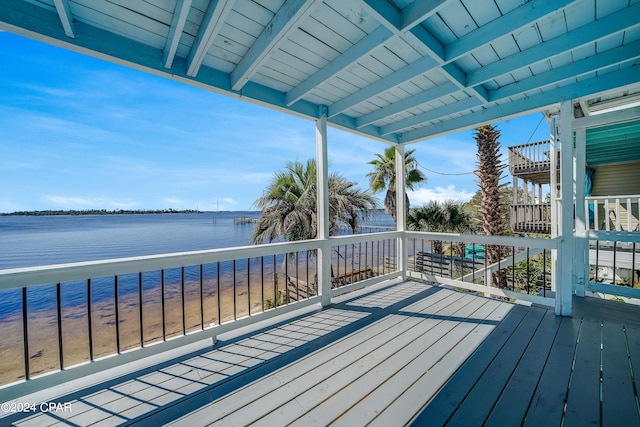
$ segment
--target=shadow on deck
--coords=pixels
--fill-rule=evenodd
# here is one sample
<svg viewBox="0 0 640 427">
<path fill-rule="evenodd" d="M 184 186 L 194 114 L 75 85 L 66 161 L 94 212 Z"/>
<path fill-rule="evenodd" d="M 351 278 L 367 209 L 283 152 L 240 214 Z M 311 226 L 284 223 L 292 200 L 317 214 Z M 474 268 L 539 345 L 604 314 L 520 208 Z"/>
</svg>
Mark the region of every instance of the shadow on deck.
<svg viewBox="0 0 640 427">
<path fill-rule="evenodd" d="M 13 414 L 0 419 L 0 425 L 40 426 L 57 425 L 190 425 L 326 425 L 332 423 L 343 425 L 400 425 L 404 424 L 431 425 L 584 425 L 592 422 L 605 425 L 640 425 L 632 368 L 640 369 L 640 339 L 634 307 L 610 307 L 603 301 L 577 302 L 575 318 L 560 318 L 544 308 L 521 306 L 415 282 L 402 282 L 342 297 L 328 309 L 311 311 L 261 328 L 220 337 L 218 344 L 115 378 L 107 372 L 92 385 L 72 389 L 68 385 L 39 395 L 27 396 L 19 401 L 70 403 L 70 410 L 64 411 Z"/>
</svg>

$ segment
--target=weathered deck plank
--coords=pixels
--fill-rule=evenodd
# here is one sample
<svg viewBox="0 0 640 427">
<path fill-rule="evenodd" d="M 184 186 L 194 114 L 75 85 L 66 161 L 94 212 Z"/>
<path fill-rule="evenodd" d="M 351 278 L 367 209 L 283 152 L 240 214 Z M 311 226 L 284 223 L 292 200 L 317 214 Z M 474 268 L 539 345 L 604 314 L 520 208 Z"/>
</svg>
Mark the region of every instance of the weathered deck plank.
<svg viewBox="0 0 640 427">
<path fill-rule="evenodd" d="M 530 309 L 516 305 L 505 318 L 456 372 L 443 388 L 413 421 L 415 425 L 430 425 L 437 426 L 444 425 L 473 386 L 478 380 L 486 368 L 526 315 Z"/>
<path fill-rule="evenodd" d="M 542 425 L 560 425 L 563 415 L 569 383 L 576 343 L 581 323 L 580 319 L 571 319 L 563 318 L 555 338 L 553 345 L 542 370 L 539 374 L 540 378 L 524 422 L 524 427 L 534 427 Z"/>
<path fill-rule="evenodd" d="M 406 425 L 584 425 L 640 425 L 635 378 L 640 370 L 640 308 L 606 301 L 578 300 L 575 318 L 561 318 L 541 307 L 526 307 L 416 282 L 406 282 L 363 292 L 358 297 L 346 297 L 328 309 L 316 311 L 220 341 L 217 345 L 84 389 L 60 394 L 57 401 L 73 403 L 73 413 L 16 414 L 0 419 L 0 425 L 38 426 L 61 425 L 184 425 L 284 425 Z"/>
<path fill-rule="evenodd" d="M 514 333 L 492 362 L 461 405 L 448 422 L 452 425 L 460 425 L 464 424 L 475 425 L 482 425 L 492 408 L 493 403 L 497 401 L 504 387 L 519 360 L 547 311 L 539 308 L 532 308 L 527 314 Z"/>
<path fill-rule="evenodd" d="M 491 426 L 520 425 L 524 419 L 530 403 L 539 381 L 541 372 L 546 362 L 562 319 L 558 317 L 552 312 L 547 311 L 527 348 L 512 374 L 485 423 L 485 426 Z"/>
<path fill-rule="evenodd" d="M 602 360 L 602 426 L 640 426 L 640 418 L 633 388 L 633 379 L 629 359 L 624 328 L 621 324 L 605 321 L 603 325 Z"/>
<path fill-rule="evenodd" d="M 567 399 L 567 407 L 564 418 L 563 425 L 568 427 L 592 425 L 599 425 L 601 420 L 600 407 L 600 391 L 602 327 L 600 320 L 587 320 L 583 319 L 576 350 L 574 367 L 571 377 Z"/>
</svg>

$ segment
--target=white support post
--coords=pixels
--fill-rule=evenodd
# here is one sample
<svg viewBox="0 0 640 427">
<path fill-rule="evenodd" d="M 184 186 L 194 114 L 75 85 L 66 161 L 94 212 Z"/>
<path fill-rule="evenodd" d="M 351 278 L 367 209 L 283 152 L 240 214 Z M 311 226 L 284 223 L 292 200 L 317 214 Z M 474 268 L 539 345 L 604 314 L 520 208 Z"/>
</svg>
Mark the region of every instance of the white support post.
<svg viewBox="0 0 640 427">
<path fill-rule="evenodd" d="M 586 129 L 578 126 L 575 130 L 575 169 L 574 173 L 575 179 L 574 185 L 575 189 L 575 241 L 574 245 L 575 281 L 575 292 L 577 296 L 585 297 L 585 288 L 588 277 L 588 258 L 587 221 L 585 205 L 586 145 Z"/>
<path fill-rule="evenodd" d="M 397 241 L 397 268 L 400 272 L 402 279 L 405 280 L 407 276 L 407 251 L 406 238 L 404 234 L 406 230 L 407 214 L 405 200 L 405 161 L 404 146 L 398 143 L 395 147 L 395 163 L 396 207 L 397 231 L 402 232 L 401 236 Z"/>
<path fill-rule="evenodd" d="M 561 104 L 560 126 L 561 132 L 561 194 L 560 227 L 559 234 L 561 238 L 557 266 L 559 271 L 556 289 L 556 314 L 570 317 L 572 313 L 573 273 L 574 236 L 573 227 L 574 206 L 573 201 L 574 192 L 573 171 L 574 162 L 573 149 L 573 101 L 566 101 Z"/>
<path fill-rule="evenodd" d="M 317 177 L 317 207 L 318 223 L 317 238 L 320 242 L 319 249 L 317 256 L 318 290 L 321 300 L 322 307 L 325 307 L 331 304 L 331 245 L 329 239 L 329 206 L 328 183 L 328 161 L 327 138 L 327 107 L 321 107 L 320 118 L 316 120 L 316 155 Z"/>
<path fill-rule="evenodd" d="M 513 205 L 517 205 L 518 203 L 518 177 L 515 175 L 513 175 L 513 199 L 512 201 Z"/>
<path fill-rule="evenodd" d="M 556 132 L 557 126 L 557 120 L 554 118 L 551 123 L 552 128 L 550 134 L 550 164 L 551 174 L 550 178 L 551 228 L 551 237 L 555 239 L 558 235 L 559 214 L 558 209 L 557 168 L 557 164 L 558 136 Z M 557 251 L 553 250 L 551 254 L 551 270 L 552 274 L 551 281 L 551 290 L 555 293 L 558 275 L 557 264 Z"/>
</svg>

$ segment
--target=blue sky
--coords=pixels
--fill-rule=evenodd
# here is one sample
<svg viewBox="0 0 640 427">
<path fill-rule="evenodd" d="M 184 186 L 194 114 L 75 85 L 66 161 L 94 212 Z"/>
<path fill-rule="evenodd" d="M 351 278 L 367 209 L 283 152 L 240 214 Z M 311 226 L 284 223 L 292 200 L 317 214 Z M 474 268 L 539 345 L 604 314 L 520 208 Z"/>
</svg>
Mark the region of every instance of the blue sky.
<svg viewBox="0 0 640 427">
<path fill-rule="evenodd" d="M 221 95 L 31 40 L 5 32 L 0 32 L 3 62 L 0 75 L 0 212 L 53 209 L 151 209 L 250 210 L 276 170 L 280 170 L 290 160 L 305 160 L 315 155 L 315 131 L 313 122 Z M 470 130 L 410 145 L 429 181 L 416 191 L 409 194 L 413 206 L 448 198 L 468 200 L 477 189 L 474 175 L 442 175 L 432 172 L 461 173 L 473 171 L 476 160 L 476 147 Z M 340 172 L 367 189 L 368 162 L 384 150 L 386 144 L 330 128 L 328 137 L 330 169 Z M 543 116 L 536 114 L 498 124 L 503 147 L 526 143 Z M 547 139 L 550 130 L 543 120 L 531 141 Z"/>
</svg>

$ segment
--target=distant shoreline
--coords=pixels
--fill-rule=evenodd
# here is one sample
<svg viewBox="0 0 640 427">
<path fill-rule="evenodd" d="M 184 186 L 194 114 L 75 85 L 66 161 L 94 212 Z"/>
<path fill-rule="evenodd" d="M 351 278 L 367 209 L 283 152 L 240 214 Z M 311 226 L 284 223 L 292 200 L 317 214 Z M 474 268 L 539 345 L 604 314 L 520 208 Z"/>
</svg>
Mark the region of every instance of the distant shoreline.
<svg viewBox="0 0 640 427">
<path fill-rule="evenodd" d="M 163 209 L 159 210 L 106 210 L 90 209 L 88 210 L 46 210 L 24 211 L 18 211 L 10 213 L 0 213 L 0 216 L 71 216 L 94 215 L 120 215 L 143 214 L 195 214 L 204 213 L 203 211 L 186 209 L 188 210 Z"/>
</svg>

